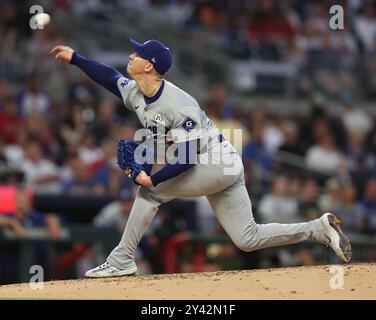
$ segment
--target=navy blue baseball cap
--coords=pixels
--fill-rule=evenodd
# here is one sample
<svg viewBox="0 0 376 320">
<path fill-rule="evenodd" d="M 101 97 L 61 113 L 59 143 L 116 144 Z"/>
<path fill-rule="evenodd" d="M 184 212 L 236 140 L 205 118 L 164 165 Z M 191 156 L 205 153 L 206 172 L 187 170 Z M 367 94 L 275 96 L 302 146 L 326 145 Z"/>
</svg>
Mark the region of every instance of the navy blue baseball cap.
<svg viewBox="0 0 376 320">
<path fill-rule="evenodd" d="M 162 43 L 157 40 L 152 39 L 145 42 L 141 44 L 134 40 L 130 38 L 130 42 L 135 52 L 139 54 L 140 57 L 149 61 L 153 64 L 156 71 L 162 75 L 166 74 L 172 64 L 172 58 L 168 47 L 167 47 Z"/>
</svg>

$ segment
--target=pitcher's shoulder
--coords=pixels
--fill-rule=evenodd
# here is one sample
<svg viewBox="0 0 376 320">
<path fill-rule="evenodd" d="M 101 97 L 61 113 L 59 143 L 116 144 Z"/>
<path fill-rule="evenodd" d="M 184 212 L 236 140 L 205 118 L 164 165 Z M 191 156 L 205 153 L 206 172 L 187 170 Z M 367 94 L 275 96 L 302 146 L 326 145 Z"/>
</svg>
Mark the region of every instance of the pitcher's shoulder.
<svg viewBox="0 0 376 320">
<path fill-rule="evenodd" d="M 174 84 L 170 82 L 165 80 L 166 82 L 165 86 L 166 90 L 166 94 L 169 99 L 171 100 L 176 104 L 180 106 L 198 105 L 198 103 L 196 99 L 190 94 Z"/>
</svg>

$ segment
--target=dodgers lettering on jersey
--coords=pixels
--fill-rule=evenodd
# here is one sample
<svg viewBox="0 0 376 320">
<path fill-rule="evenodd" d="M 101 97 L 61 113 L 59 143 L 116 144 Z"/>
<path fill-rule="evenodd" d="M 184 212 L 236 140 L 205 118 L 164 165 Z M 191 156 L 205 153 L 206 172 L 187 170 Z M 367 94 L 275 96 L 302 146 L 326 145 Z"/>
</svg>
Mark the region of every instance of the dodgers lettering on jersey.
<svg viewBox="0 0 376 320">
<path fill-rule="evenodd" d="M 147 105 L 142 94 L 135 81 L 123 77 L 119 79 L 117 84 L 125 105 L 129 110 L 136 113 L 143 127 L 149 130 L 150 134 L 156 137 L 161 136 L 176 143 L 188 141 L 202 138 L 212 132 L 217 130 L 214 124 L 206 115 L 199 105 L 195 98 L 166 80 L 162 94 L 155 102 Z"/>
</svg>

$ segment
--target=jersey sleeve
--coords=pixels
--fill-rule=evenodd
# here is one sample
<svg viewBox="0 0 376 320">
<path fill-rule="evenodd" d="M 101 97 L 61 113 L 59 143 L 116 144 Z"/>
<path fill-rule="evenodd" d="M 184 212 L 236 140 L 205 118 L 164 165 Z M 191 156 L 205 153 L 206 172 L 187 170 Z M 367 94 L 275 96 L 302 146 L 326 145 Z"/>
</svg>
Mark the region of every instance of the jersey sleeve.
<svg viewBox="0 0 376 320">
<path fill-rule="evenodd" d="M 201 138 L 203 133 L 202 128 L 200 116 L 199 112 L 194 108 L 180 108 L 178 111 L 174 113 L 170 129 L 168 133 L 168 138 L 175 143 L 179 143 L 194 140 Z"/>
<path fill-rule="evenodd" d="M 117 86 L 121 95 L 121 97 L 126 108 L 133 112 L 135 112 L 135 104 L 134 102 L 136 93 L 138 89 L 136 82 L 133 80 L 127 79 L 126 77 L 122 77 L 117 80 Z"/>
<path fill-rule="evenodd" d="M 70 62 L 72 65 L 76 65 L 92 79 L 99 84 L 117 96 L 121 98 L 121 96 L 116 84 L 118 79 L 124 77 L 121 73 L 115 69 L 107 65 L 97 61 L 91 60 L 83 56 L 76 52 L 73 52 L 72 58 Z"/>
</svg>

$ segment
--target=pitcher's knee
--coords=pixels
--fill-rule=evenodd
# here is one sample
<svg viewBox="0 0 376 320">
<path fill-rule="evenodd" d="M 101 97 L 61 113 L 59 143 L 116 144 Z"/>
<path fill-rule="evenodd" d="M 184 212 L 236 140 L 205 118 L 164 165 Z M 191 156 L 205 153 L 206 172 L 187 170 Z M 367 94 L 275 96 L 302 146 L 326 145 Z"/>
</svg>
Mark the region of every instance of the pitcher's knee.
<svg viewBox="0 0 376 320">
<path fill-rule="evenodd" d="M 240 239 L 242 240 L 234 241 L 234 242 L 237 247 L 241 250 L 245 252 L 250 252 L 254 250 L 255 250 L 254 246 L 251 240 L 247 239 Z"/>
<path fill-rule="evenodd" d="M 252 230 L 243 234 L 241 238 L 233 239 L 233 241 L 237 247 L 241 250 L 245 252 L 249 252 L 253 251 L 257 249 L 258 237 L 258 227 L 256 224 L 252 229 Z"/>
</svg>

